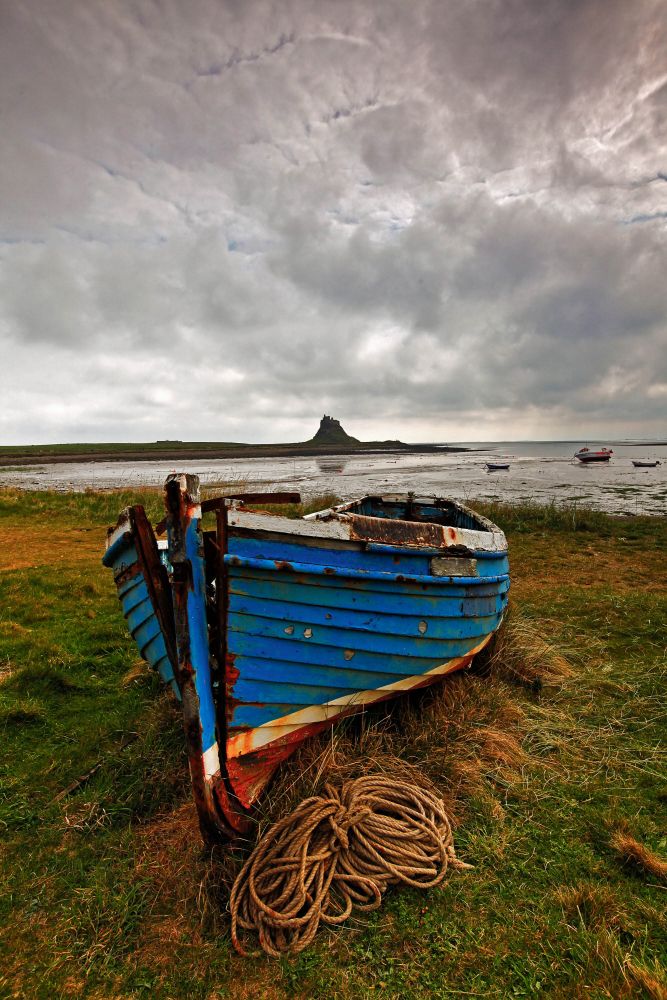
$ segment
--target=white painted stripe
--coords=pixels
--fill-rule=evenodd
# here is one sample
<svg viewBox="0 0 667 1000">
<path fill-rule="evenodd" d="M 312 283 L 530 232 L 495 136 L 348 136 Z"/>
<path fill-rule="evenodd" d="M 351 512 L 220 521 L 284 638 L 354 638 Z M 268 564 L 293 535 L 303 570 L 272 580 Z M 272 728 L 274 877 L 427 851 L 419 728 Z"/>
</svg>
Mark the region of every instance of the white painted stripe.
<svg viewBox="0 0 667 1000">
<path fill-rule="evenodd" d="M 205 778 L 208 779 L 220 771 L 219 749 L 217 741 L 203 753 L 202 757 L 204 766 Z"/>
<path fill-rule="evenodd" d="M 320 705 L 309 706 L 274 720 L 269 721 L 254 729 L 231 737 L 227 743 L 227 757 L 237 757 L 252 751 L 309 724 L 333 720 L 347 708 L 370 704 L 383 698 L 387 693 L 408 691 L 428 678 L 446 674 L 458 668 L 481 650 L 491 638 L 490 634 L 465 656 L 454 658 L 423 673 L 398 680 L 374 689 L 356 692 L 342 696 Z"/>
</svg>

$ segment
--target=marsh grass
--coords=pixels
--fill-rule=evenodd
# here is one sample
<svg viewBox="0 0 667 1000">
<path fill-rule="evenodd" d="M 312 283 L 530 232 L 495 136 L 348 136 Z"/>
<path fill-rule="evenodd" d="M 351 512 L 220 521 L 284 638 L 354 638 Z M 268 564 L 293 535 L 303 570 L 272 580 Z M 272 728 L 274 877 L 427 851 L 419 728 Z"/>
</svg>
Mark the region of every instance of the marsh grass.
<svg viewBox="0 0 667 1000">
<path fill-rule="evenodd" d="M 321 998 L 482 996 L 664 998 L 667 925 L 664 884 L 646 864 L 623 862 L 611 840 L 620 831 L 661 863 L 667 848 L 667 797 L 665 786 L 667 585 L 661 570 L 667 545 L 665 519 L 609 518 L 595 514 L 495 507 L 488 512 L 509 533 L 514 605 L 495 644 L 473 669 L 388 707 L 378 706 L 304 746 L 275 777 L 254 833 L 323 784 L 377 769 L 438 788 L 454 816 L 457 853 L 475 867 L 434 893 L 390 892 L 381 910 L 321 938 L 308 953 L 276 963 L 240 960 L 228 950 L 226 903 L 229 883 L 251 843 L 204 852 L 190 798 L 179 712 L 151 675 L 140 671 L 107 573 L 99 564 L 105 529 L 128 502 L 144 502 L 153 520 L 161 516 L 160 490 L 109 494 L 22 494 L 0 491 L 3 568 L 0 585 L 0 996 L 132 998 L 315 997 Z"/>
<path fill-rule="evenodd" d="M 521 533 L 532 532 L 545 529 L 554 532 L 593 532 L 602 537 L 609 535 L 611 518 L 603 513 L 589 508 L 575 500 L 552 501 L 544 504 L 528 500 L 520 504 L 513 504 L 481 502 L 474 503 L 474 507 L 508 531 Z"/>
</svg>

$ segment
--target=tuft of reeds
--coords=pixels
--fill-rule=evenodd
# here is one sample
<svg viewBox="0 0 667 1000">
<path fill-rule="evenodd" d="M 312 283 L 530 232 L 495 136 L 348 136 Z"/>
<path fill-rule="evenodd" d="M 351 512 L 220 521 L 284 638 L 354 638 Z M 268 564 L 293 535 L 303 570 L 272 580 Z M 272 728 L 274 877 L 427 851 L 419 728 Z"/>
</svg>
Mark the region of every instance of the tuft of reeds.
<svg viewBox="0 0 667 1000">
<path fill-rule="evenodd" d="M 612 928 L 623 928 L 625 923 L 623 906 L 618 897 L 610 888 L 601 884 L 586 882 L 575 886 L 561 889 L 556 892 L 556 898 L 561 905 L 566 919 L 570 925 L 582 924 L 587 930 L 599 930 L 605 927 Z"/>
<path fill-rule="evenodd" d="M 625 865 L 643 874 L 648 875 L 660 881 L 667 882 L 667 862 L 645 846 L 628 832 L 625 827 L 619 827 L 613 832 L 609 844 Z"/>
<path fill-rule="evenodd" d="M 538 691 L 545 685 L 556 685 L 572 675 L 573 671 L 562 648 L 545 637 L 549 624 L 542 619 L 539 623 L 519 611 L 514 603 L 510 602 L 503 624 L 487 648 L 476 660 L 477 669 L 525 686 Z"/>
<path fill-rule="evenodd" d="M 652 1000 L 667 1000 L 667 985 L 664 978 L 664 972 L 657 967 L 652 972 L 627 958 L 624 963 L 623 970 L 626 978 L 632 987 L 641 987 Z"/>
<path fill-rule="evenodd" d="M 147 669 L 146 663 L 141 659 L 132 664 L 123 676 L 121 680 L 123 687 L 129 687 L 135 684 L 141 685 L 145 685 L 151 681 L 150 675 Z"/>
</svg>

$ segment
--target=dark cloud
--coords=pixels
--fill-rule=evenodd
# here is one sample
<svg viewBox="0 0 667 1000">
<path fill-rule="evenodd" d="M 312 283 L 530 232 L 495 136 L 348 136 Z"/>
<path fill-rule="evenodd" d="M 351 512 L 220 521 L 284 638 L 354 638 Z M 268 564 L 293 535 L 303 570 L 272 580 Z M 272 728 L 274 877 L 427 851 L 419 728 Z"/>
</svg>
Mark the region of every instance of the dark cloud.
<svg viewBox="0 0 667 1000">
<path fill-rule="evenodd" d="M 146 438 L 292 439 L 307 436 L 321 411 L 333 412 L 361 434 L 420 438 L 565 436 L 582 431 L 663 435 L 667 408 L 667 296 L 665 290 L 667 135 L 667 29 L 661 0 L 433 0 L 238 2 L 164 0 L 146 3 L 29 0 L 0 7 L 0 197 L 0 333 L 9 385 L 0 426 L 2 440 Z"/>
</svg>

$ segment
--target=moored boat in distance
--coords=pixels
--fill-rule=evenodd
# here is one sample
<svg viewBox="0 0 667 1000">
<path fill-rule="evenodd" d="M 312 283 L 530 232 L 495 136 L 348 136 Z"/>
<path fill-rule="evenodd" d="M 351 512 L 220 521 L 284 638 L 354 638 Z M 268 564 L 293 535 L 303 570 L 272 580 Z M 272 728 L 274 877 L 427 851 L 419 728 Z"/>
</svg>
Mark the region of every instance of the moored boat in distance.
<svg viewBox="0 0 667 1000">
<path fill-rule="evenodd" d="M 299 519 L 249 509 L 249 504 L 287 503 L 286 495 L 244 495 L 200 501 L 198 477 L 174 473 L 165 484 L 166 517 L 156 531 L 167 530 L 167 542 L 158 544 L 141 506 L 125 509 L 109 535 L 103 562 L 113 570 L 125 617 L 142 654 L 181 698 L 191 777 L 203 837 L 210 842 L 234 836 L 246 828 L 258 799 L 277 768 L 304 740 L 365 706 L 432 683 L 451 672 L 467 667 L 500 625 L 509 595 L 509 568 L 505 535 L 496 525 L 456 501 L 400 495 L 370 496 Z M 202 514 L 216 522 L 202 531 Z"/>
<path fill-rule="evenodd" d="M 632 462 L 633 466 L 641 468 L 652 468 L 656 467 L 661 464 L 659 460 L 634 460 L 633 458 Z"/>
<path fill-rule="evenodd" d="M 487 471 L 491 472 L 492 471 L 509 470 L 510 466 L 510 463 L 499 463 L 487 462 L 486 465 Z"/>
<path fill-rule="evenodd" d="M 605 447 L 596 450 L 586 447 L 582 447 L 574 454 L 574 458 L 585 464 L 600 462 L 608 462 L 613 454 L 613 450 Z"/>
</svg>

